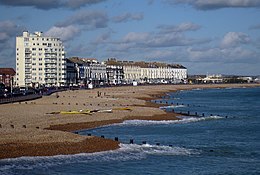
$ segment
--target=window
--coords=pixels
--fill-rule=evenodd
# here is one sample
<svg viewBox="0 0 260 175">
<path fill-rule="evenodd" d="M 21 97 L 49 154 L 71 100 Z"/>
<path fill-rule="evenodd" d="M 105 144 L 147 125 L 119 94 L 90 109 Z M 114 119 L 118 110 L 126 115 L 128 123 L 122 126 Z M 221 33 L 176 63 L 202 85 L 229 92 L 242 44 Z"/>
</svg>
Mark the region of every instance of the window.
<svg viewBox="0 0 260 175">
<path fill-rule="evenodd" d="M 32 50 L 36 50 L 36 48 L 32 48 Z"/>
<path fill-rule="evenodd" d="M 39 71 L 43 70 L 41 69 L 43 68 L 39 68 Z"/>
</svg>

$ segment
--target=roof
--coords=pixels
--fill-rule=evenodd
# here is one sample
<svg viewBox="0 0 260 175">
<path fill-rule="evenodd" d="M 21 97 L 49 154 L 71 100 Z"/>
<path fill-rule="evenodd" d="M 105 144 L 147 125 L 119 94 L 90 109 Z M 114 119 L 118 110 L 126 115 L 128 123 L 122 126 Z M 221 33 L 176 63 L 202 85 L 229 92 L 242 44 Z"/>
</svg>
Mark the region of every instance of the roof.
<svg viewBox="0 0 260 175">
<path fill-rule="evenodd" d="M 147 62 L 141 61 L 137 62 L 131 61 L 117 61 L 116 59 L 112 58 L 113 59 L 108 59 L 108 61 L 106 61 L 106 64 L 109 65 L 113 65 L 130 66 L 137 66 L 143 68 L 161 68 L 159 67 L 164 68 L 166 67 L 173 68 L 185 69 L 187 68 L 179 64 L 170 64 L 158 62 Z"/>
<path fill-rule="evenodd" d="M 2 74 L 14 76 L 16 73 L 14 69 L 12 68 L 0 68 L 0 75 L 4 75 Z"/>
</svg>

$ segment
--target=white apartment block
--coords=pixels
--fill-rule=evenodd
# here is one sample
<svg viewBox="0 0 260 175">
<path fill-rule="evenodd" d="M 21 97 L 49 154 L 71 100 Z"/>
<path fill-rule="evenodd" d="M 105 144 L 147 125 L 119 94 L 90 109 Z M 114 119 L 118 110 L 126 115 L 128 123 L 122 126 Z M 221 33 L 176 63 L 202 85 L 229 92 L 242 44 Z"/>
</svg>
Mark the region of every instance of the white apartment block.
<svg viewBox="0 0 260 175">
<path fill-rule="evenodd" d="M 64 47 L 62 43 L 59 38 L 47 37 L 43 36 L 42 32 L 36 32 L 32 34 L 28 32 L 23 32 L 23 36 L 16 37 L 16 84 L 21 87 L 24 86 L 38 86 L 43 85 L 48 86 L 64 86 L 66 83 L 66 63 Z"/>
</svg>

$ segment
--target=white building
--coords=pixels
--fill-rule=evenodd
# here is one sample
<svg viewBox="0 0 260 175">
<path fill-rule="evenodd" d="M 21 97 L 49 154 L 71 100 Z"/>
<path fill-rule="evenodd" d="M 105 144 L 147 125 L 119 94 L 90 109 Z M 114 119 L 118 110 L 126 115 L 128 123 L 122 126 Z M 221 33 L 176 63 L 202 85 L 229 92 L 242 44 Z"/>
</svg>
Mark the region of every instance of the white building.
<svg viewBox="0 0 260 175">
<path fill-rule="evenodd" d="M 112 58 L 107 61 L 111 64 L 119 65 L 123 66 L 124 78 L 125 82 L 130 83 L 134 82 L 143 83 L 154 83 L 169 82 L 176 83 L 185 82 L 183 81 L 187 79 L 187 68 L 181 65 L 177 64 L 170 64 L 154 62 L 150 63 L 151 62 L 144 62 L 122 61 L 116 61 L 116 58 Z"/>
<path fill-rule="evenodd" d="M 59 38 L 47 37 L 43 36 L 42 32 L 35 32 L 33 35 L 28 32 L 23 32 L 23 36 L 16 37 L 16 81 L 18 86 L 37 86 L 41 85 L 50 86 L 64 86 L 66 83 L 66 63 L 64 47 L 62 43 Z"/>
</svg>

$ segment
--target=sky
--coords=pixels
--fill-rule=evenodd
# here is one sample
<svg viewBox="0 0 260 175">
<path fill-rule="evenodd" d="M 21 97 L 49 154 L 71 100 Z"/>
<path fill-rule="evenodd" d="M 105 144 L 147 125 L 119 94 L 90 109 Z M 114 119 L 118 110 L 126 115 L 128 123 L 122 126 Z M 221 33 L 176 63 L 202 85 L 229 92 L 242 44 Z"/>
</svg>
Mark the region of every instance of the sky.
<svg viewBox="0 0 260 175">
<path fill-rule="evenodd" d="M 67 57 L 75 56 L 89 58 L 96 58 L 100 61 L 104 61 L 110 58 L 116 58 L 120 60 L 143 61 L 153 62 L 155 61 L 176 64 L 181 64 L 188 68 L 188 74 L 218 74 L 241 75 L 260 75 L 260 0 L 43 0 L 0 0 L 0 67 L 11 67 L 15 68 L 15 36 L 21 36 L 23 31 L 28 31 L 32 33 L 36 31 L 41 31 L 46 36 L 59 37 L 64 43 Z"/>
</svg>

